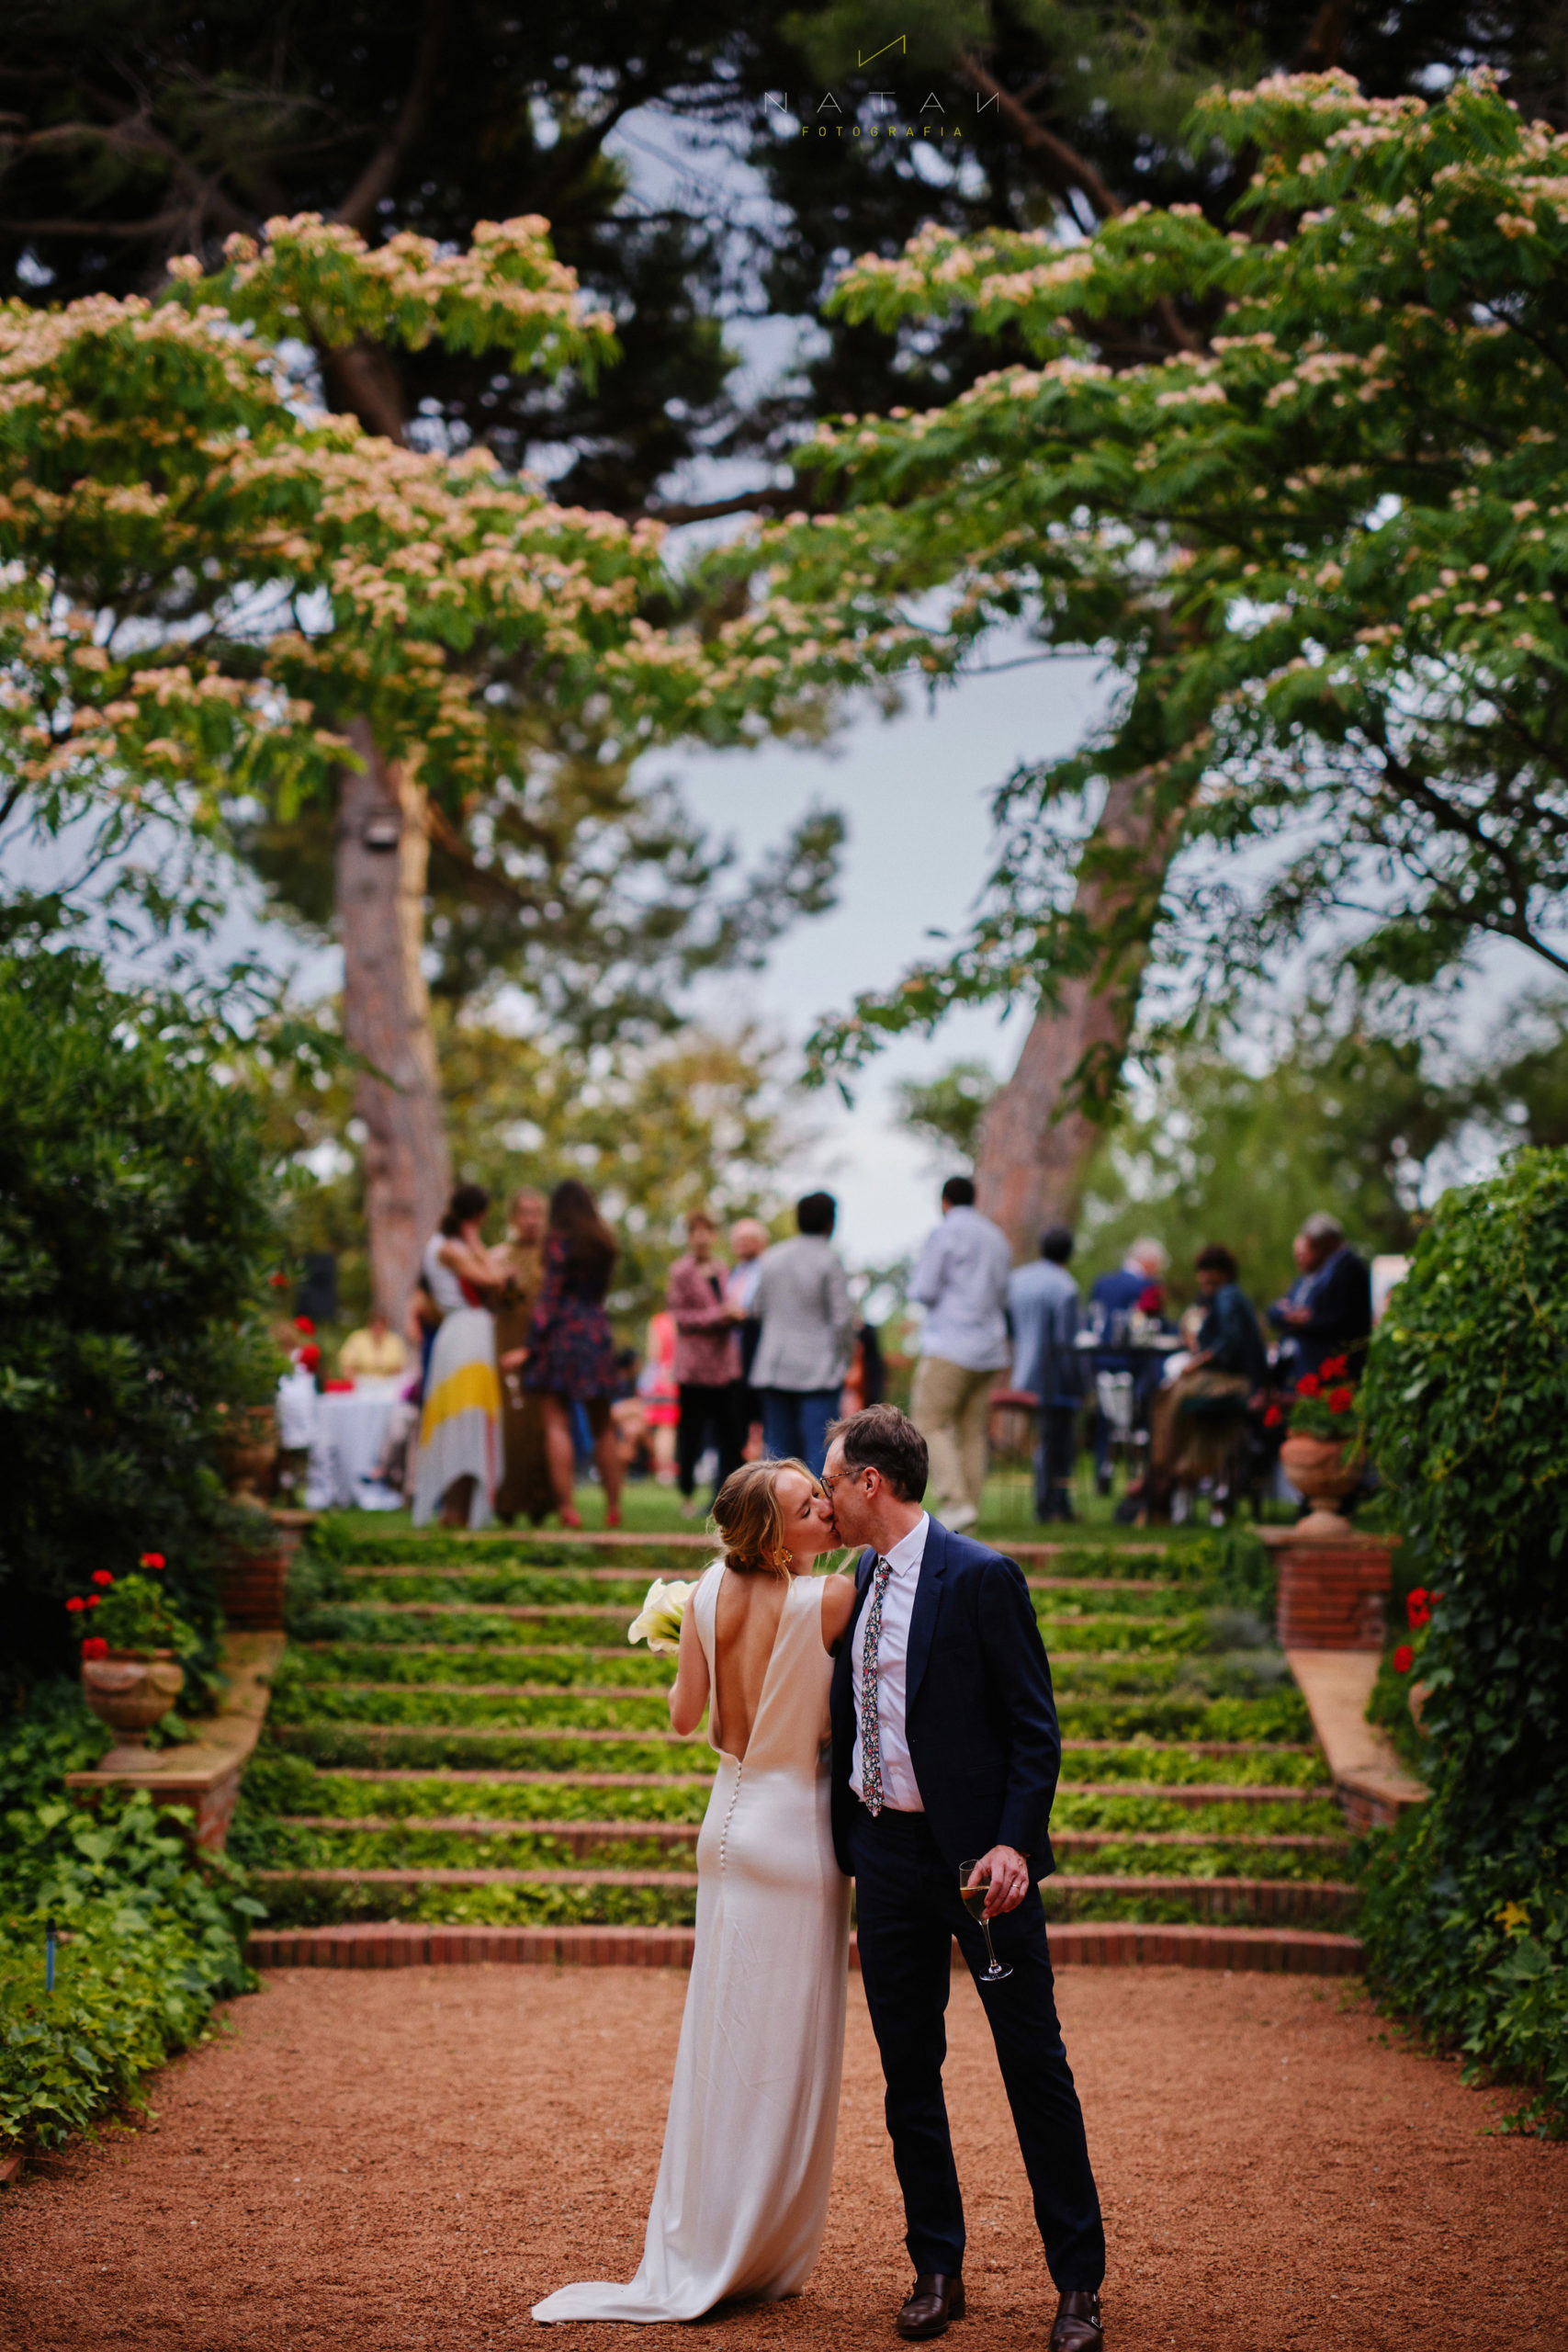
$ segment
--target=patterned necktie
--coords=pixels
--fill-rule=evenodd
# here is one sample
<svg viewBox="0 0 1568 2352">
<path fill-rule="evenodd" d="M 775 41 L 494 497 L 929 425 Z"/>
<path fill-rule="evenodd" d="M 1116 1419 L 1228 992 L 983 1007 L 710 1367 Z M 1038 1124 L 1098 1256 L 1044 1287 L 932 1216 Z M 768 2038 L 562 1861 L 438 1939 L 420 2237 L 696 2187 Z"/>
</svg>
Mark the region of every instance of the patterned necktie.
<svg viewBox="0 0 1568 2352">
<path fill-rule="evenodd" d="M 863 1648 L 862 1722 L 861 1726 L 863 1804 L 874 1818 L 884 1807 L 879 1724 L 879 1682 L 877 1657 L 885 1592 L 891 1571 L 889 1559 L 879 1556 L 874 1566 L 872 1595 L 867 1610 Z"/>
</svg>

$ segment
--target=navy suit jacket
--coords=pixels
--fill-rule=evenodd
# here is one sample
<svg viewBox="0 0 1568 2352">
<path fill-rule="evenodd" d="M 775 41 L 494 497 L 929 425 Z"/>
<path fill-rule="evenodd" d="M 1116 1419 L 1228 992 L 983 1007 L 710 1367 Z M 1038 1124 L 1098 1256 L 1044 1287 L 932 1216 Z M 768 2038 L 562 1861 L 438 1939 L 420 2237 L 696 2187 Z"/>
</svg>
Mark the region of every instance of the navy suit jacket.
<svg viewBox="0 0 1568 2352">
<path fill-rule="evenodd" d="M 1032 1882 L 1055 1869 L 1047 1829 L 1060 1767 L 1061 1743 L 1048 1664 L 1024 1577 L 1016 1563 L 962 1534 L 951 1532 L 933 1518 L 930 1523 L 909 1629 L 907 1683 L 907 1741 L 931 1831 L 952 1870 L 1001 1843 L 1027 1855 Z M 852 1667 L 852 1646 L 860 1637 L 875 1555 L 867 1549 L 856 1567 L 857 1607 L 836 1658 L 831 1686 L 833 1835 L 840 1868 L 852 1876 L 847 1832 L 858 1802 L 849 1784 L 856 1730 Z"/>
<path fill-rule="evenodd" d="M 1314 1280 L 1305 1300 L 1311 1317 L 1305 1324 L 1287 1327 L 1298 1341 L 1297 1375 L 1318 1372 L 1323 1363 L 1342 1354 L 1348 1358 L 1353 1378 L 1361 1371 L 1371 1328 L 1371 1276 L 1366 1262 L 1348 1246 L 1341 1246 Z"/>
</svg>

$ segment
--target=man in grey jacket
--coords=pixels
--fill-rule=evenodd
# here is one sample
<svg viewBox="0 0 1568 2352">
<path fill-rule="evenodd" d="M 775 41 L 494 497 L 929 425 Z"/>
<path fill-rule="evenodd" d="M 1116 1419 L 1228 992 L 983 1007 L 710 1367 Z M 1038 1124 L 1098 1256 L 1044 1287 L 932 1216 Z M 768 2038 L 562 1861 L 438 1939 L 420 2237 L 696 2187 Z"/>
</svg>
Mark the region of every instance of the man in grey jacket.
<svg viewBox="0 0 1568 2352">
<path fill-rule="evenodd" d="M 953 1177 L 942 1188 L 942 1222 L 925 1243 L 908 1294 L 925 1310 L 909 1415 L 929 1447 L 932 1510 L 953 1533 L 972 1527 L 978 1519 L 987 1456 L 989 1395 L 1010 1356 L 1007 1319 L 1008 1282 L 1013 1260 L 1005 1234 L 975 1208 L 975 1183 L 967 1177 Z"/>
<path fill-rule="evenodd" d="M 761 1400 L 765 1453 L 773 1457 L 797 1456 L 819 1476 L 826 1457 L 826 1428 L 839 1414 L 842 1385 L 851 1358 L 854 1319 L 843 1269 L 829 1242 L 837 1219 L 832 1195 L 816 1192 L 797 1203 L 798 1238 L 773 1246 L 762 1256 L 751 1309 L 761 1328 L 750 1379 Z"/>
</svg>

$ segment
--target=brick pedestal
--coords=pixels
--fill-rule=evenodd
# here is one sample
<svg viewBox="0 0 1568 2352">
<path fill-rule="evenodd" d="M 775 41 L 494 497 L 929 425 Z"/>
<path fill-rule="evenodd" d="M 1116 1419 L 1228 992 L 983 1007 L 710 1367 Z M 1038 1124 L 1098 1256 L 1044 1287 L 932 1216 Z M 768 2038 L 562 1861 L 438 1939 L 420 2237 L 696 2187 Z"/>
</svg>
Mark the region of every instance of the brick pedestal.
<svg viewBox="0 0 1568 2352">
<path fill-rule="evenodd" d="M 315 1515 L 306 1511 L 278 1510 L 256 1514 L 255 1550 L 235 1553 L 220 1570 L 220 1598 L 227 1623 L 245 1631 L 282 1631 L 285 1623 L 285 1601 L 288 1566 Z"/>
<path fill-rule="evenodd" d="M 1258 1531 L 1276 1557 L 1278 1567 L 1277 1623 L 1279 1642 L 1285 1649 L 1381 1651 L 1383 1641 L 1385 1597 L 1389 1587 L 1393 1552 L 1397 1538 L 1366 1536 L 1352 1530 L 1344 1534 L 1310 1534 L 1295 1530 L 1267 1528 Z"/>
</svg>

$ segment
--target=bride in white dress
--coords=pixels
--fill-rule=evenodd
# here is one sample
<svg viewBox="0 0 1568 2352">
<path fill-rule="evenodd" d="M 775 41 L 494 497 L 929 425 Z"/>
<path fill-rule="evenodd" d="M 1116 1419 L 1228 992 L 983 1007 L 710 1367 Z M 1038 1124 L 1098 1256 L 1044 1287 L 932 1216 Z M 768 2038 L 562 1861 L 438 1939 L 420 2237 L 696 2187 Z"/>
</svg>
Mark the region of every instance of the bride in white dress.
<svg viewBox="0 0 1568 2352">
<path fill-rule="evenodd" d="M 836 1863 L 829 1823 L 829 1699 L 833 1654 L 853 1611 L 853 1580 L 807 1573 L 838 1542 L 827 1497 L 802 1463 L 771 1460 L 747 1465 L 728 1478 L 714 1507 L 727 1551 L 702 1578 L 685 1612 L 670 1715 L 677 1732 L 694 1730 L 708 1707 L 710 1741 L 720 1759 L 699 1840 L 695 1948 L 676 2061 L 662 2155 L 638 2273 L 628 2285 L 592 2281 L 564 2287 L 533 2307 L 538 2321 L 692 2321 L 726 2298 L 775 2299 L 801 2291 L 822 2244 L 834 2149 L 845 2018 L 850 1885 Z"/>
</svg>

